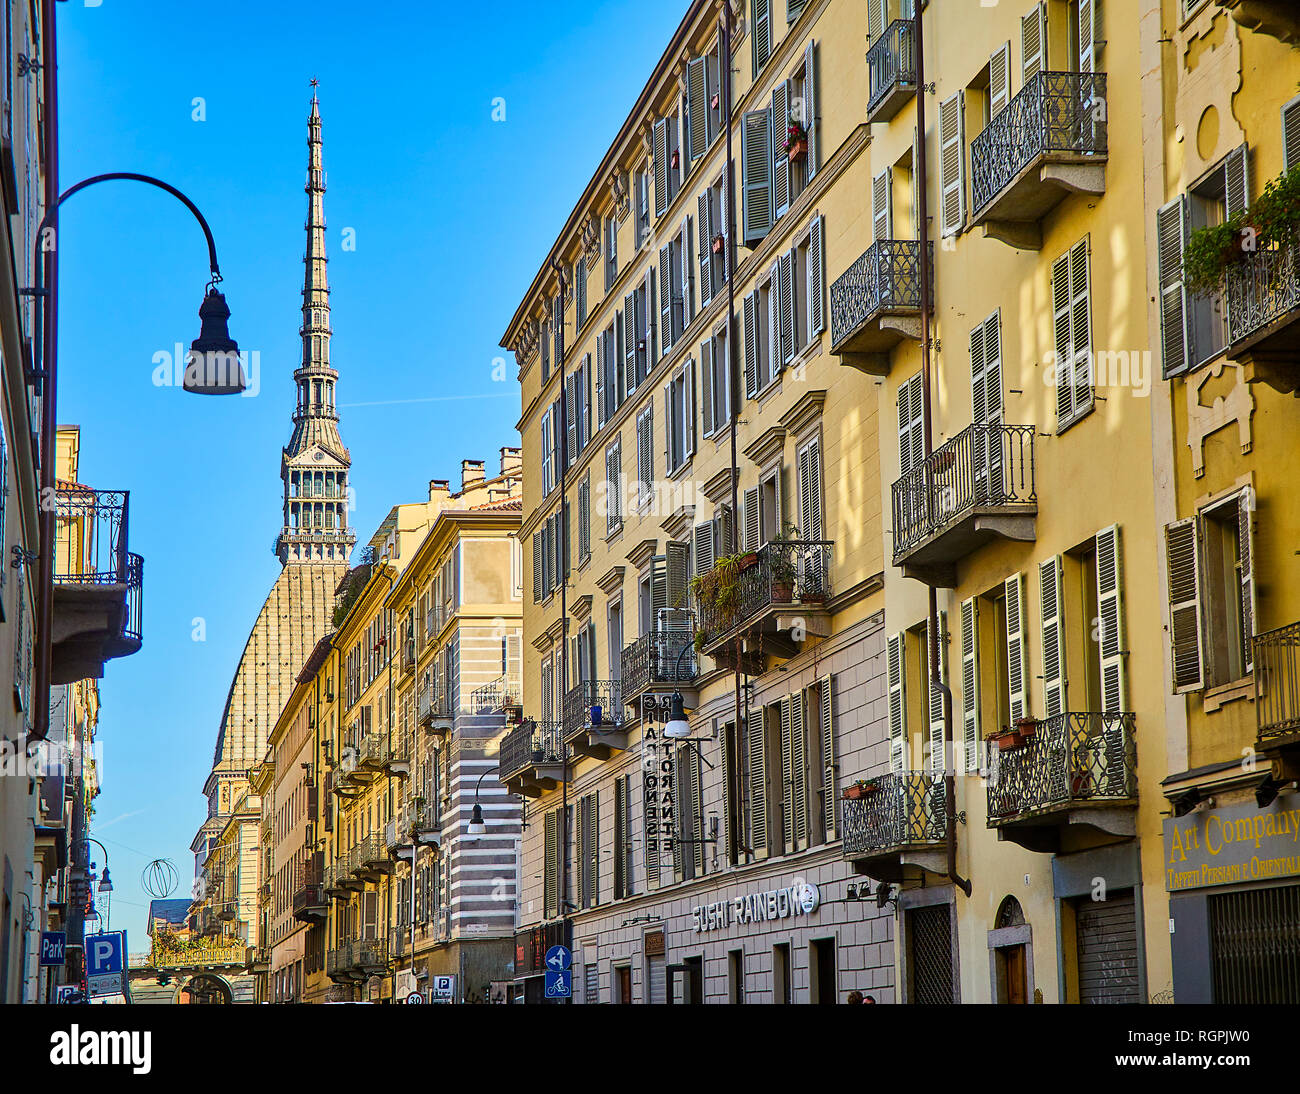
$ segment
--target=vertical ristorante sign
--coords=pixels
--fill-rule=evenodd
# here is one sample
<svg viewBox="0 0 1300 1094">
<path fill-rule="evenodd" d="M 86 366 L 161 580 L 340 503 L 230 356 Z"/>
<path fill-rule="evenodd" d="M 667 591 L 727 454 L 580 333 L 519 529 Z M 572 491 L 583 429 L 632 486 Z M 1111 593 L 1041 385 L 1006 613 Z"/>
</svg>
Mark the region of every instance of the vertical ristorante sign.
<svg viewBox="0 0 1300 1094">
<path fill-rule="evenodd" d="M 660 883 L 660 866 L 664 859 L 672 860 L 675 834 L 675 792 L 672 747 L 662 736 L 662 724 L 647 720 L 641 737 L 642 761 L 644 837 L 647 883 L 648 888 L 657 888 Z"/>
</svg>

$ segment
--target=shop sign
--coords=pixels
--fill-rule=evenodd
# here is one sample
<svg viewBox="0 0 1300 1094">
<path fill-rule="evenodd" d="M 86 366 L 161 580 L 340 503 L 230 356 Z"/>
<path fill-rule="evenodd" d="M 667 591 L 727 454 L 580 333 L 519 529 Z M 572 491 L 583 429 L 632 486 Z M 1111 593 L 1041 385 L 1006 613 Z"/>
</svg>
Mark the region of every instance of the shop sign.
<svg viewBox="0 0 1300 1094">
<path fill-rule="evenodd" d="M 697 933 L 724 929 L 732 925 L 743 925 L 811 915 L 820 904 L 820 894 L 816 885 L 808 882 L 798 882 L 788 887 L 747 894 L 730 900 L 724 900 L 697 906 L 692 909 L 692 929 Z"/>
<path fill-rule="evenodd" d="M 658 888 L 660 864 L 665 860 L 672 861 L 676 810 L 672 744 L 661 737 L 662 725 L 650 722 L 645 724 L 641 736 L 644 838 L 646 853 L 647 884 L 651 888 Z"/>
<path fill-rule="evenodd" d="M 1270 806 L 1261 809 L 1253 803 L 1195 812 L 1163 821 L 1163 838 L 1167 889 L 1171 892 L 1215 886 L 1240 884 L 1300 876 L 1300 794 L 1280 795 Z"/>
</svg>

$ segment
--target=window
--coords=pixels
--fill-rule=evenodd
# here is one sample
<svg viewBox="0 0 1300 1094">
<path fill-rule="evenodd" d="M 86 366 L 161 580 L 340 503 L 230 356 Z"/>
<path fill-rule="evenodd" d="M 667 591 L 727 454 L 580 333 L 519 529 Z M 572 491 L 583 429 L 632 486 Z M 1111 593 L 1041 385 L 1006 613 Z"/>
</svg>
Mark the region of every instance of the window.
<svg viewBox="0 0 1300 1094">
<path fill-rule="evenodd" d="M 636 418 L 637 501 L 638 507 L 644 506 L 653 498 L 654 490 L 653 404 L 649 402 Z"/>
<path fill-rule="evenodd" d="M 775 345 L 769 334 L 778 325 L 775 318 L 776 304 L 779 298 L 777 277 L 771 276 L 743 298 L 742 317 L 744 348 L 744 377 L 746 398 L 755 398 L 775 380 L 784 366 L 774 349 Z"/>
<path fill-rule="evenodd" d="M 773 90 L 770 106 L 744 114 L 741 127 L 742 209 L 742 236 L 745 247 L 756 247 L 814 177 L 818 167 L 819 124 L 817 114 L 816 42 L 809 41 L 801 64 L 790 79 L 779 82 Z M 797 159 L 791 161 L 796 131 L 802 129 L 807 147 L 795 153 Z M 756 24 L 753 38 L 757 45 L 761 31 Z"/>
<path fill-rule="evenodd" d="M 591 554 L 591 476 L 589 470 L 579 484 L 578 495 L 578 556 L 580 565 L 589 559 Z"/>
<path fill-rule="evenodd" d="M 575 332 L 580 331 L 586 322 L 588 313 L 587 306 L 587 267 L 586 258 L 584 257 L 578 260 L 574 267 L 575 326 Z"/>
<path fill-rule="evenodd" d="M 614 789 L 615 795 L 614 820 L 613 873 L 614 899 L 622 899 L 634 895 L 633 870 L 633 845 L 631 811 L 632 795 L 631 775 L 624 775 L 615 780 Z"/>
<path fill-rule="evenodd" d="M 702 759 L 698 748 L 680 745 L 674 752 L 673 760 L 678 812 L 676 823 L 677 838 L 673 840 L 674 875 L 677 881 L 688 880 L 704 875 L 706 867 L 704 817 L 704 808 L 702 795 L 703 777 Z"/>
<path fill-rule="evenodd" d="M 835 1004 L 837 1000 L 836 940 L 832 937 L 823 939 L 812 940 L 809 944 L 810 997 L 813 1004 Z"/>
<path fill-rule="evenodd" d="M 582 908 L 590 908 L 599 904 L 599 880 L 598 876 L 600 852 L 598 834 L 598 794 L 594 792 L 581 798 L 578 804 L 578 846 L 579 900 Z"/>
<path fill-rule="evenodd" d="M 819 438 L 814 438 L 800 447 L 798 454 L 798 466 L 800 509 L 800 531 L 802 539 L 816 542 L 824 539 L 824 526 L 822 504 L 822 463 Z M 809 563 L 812 567 L 817 565 L 816 558 L 810 556 Z"/>
<path fill-rule="evenodd" d="M 670 476 L 683 467 L 695 451 L 695 409 L 694 386 L 695 365 L 693 360 L 687 360 L 675 373 L 664 389 L 665 407 L 665 421 L 667 432 L 667 471 Z"/>
<path fill-rule="evenodd" d="M 565 379 L 565 470 L 573 465 L 589 441 L 591 433 L 591 385 L 592 359 L 589 353 L 583 359 L 575 371 Z"/>
<path fill-rule="evenodd" d="M 1171 638 L 1174 664 L 1173 685 L 1178 692 L 1223 685 L 1245 677 L 1253 671 L 1253 639 L 1256 610 L 1252 564 L 1254 497 L 1250 486 L 1204 507 L 1194 516 L 1166 526 Z"/>
<path fill-rule="evenodd" d="M 772 46 L 771 7 L 772 0 L 751 0 L 752 50 L 752 69 L 755 79 L 770 58 Z"/>
<path fill-rule="evenodd" d="M 551 324 L 549 319 L 542 322 L 539 334 L 542 382 L 543 386 L 549 379 L 551 363 L 551 350 L 552 346 L 551 335 Z M 548 311 L 552 309 L 552 304 L 548 303 Z"/>
<path fill-rule="evenodd" d="M 1227 305 L 1221 291 L 1190 295 L 1183 284 L 1183 253 L 1192 232 L 1200 228 L 1220 225 L 1249 205 L 1248 147 L 1244 144 L 1235 149 L 1183 195 L 1158 210 L 1156 223 L 1160 288 L 1163 370 L 1165 378 L 1192 370 L 1222 353 L 1227 343 Z"/>
<path fill-rule="evenodd" d="M 730 722 L 722 728 L 724 778 L 725 782 L 724 812 L 727 859 L 730 865 L 740 865 L 748 860 L 748 849 L 752 847 L 748 820 L 750 807 L 750 764 L 744 723 Z"/>
<path fill-rule="evenodd" d="M 621 437 L 616 437 L 606 450 L 606 463 L 605 504 L 607 523 L 606 535 L 611 536 L 622 527 L 622 512 L 623 480 L 621 464 Z"/>
<path fill-rule="evenodd" d="M 720 39 L 710 52 L 689 62 L 687 66 L 686 93 L 684 118 L 685 142 L 691 165 L 703 156 L 722 130 L 721 74 L 725 69 L 721 54 Z"/>
<path fill-rule="evenodd" d="M 1061 432 L 1092 411 L 1094 404 L 1091 322 L 1089 237 L 1085 237 L 1055 261 L 1052 270 L 1052 290 L 1054 325 L 1054 375 L 1056 386 L 1057 432 Z"/>
<path fill-rule="evenodd" d="M 743 949 L 728 951 L 728 1001 L 732 1004 L 745 1004 L 745 979 L 744 961 L 745 955 Z"/>
<path fill-rule="evenodd" d="M 791 948 L 789 943 L 782 943 L 773 947 L 773 1002 L 777 1004 L 792 1004 L 792 983 Z"/>
<path fill-rule="evenodd" d="M 720 293 L 725 284 L 728 272 L 729 237 L 724 176 L 698 195 L 698 220 L 700 283 L 701 305 L 707 305 L 713 297 Z"/>
<path fill-rule="evenodd" d="M 635 244 L 637 251 L 651 239 L 650 173 L 641 169 L 635 173 L 633 195 L 636 217 L 636 235 Z"/>
<path fill-rule="evenodd" d="M 664 216 L 679 190 L 682 176 L 678 117 L 674 114 L 657 120 L 652 128 L 652 154 L 655 176 L 655 209 L 656 217 Z"/>
<path fill-rule="evenodd" d="M 624 336 L 624 356 L 622 374 L 623 394 L 617 398 L 616 405 L 621 405 L 625 397 L 632 395 L 647 376 L 653 364 L 655 329 L 652 301 L 654 290 L 652 275 L 648 271 L 645 279 L 625 295 L 623 312 Z"/>
<path fill-rule="evenodd" d="M 625 366 L 625 336 L 624 313 L 618 310 L 613 321 L 605 330 L 597 334 L 594 366 L 595 374 L 596 430 L 602 428 L 614 415 L 626 399 Z"/>
<path fill-rule="evenodd" d="M 618 277 L 617 238 L 617 218 L 611 214 L 604 219 L 604 252 L 605 274 L 605 291 L 609 293 Z"/>
<path fill-rule="evenodd" d="M 965 121 L 965 91 L 961 90 L 942 102 L 939 109 L 940 175 L 940 223 L 942 236 L 954 236 L 964 229 L 966 214 Z"/>
<path fill-rule="evenodd" d="M 544 819 L 544 863 L 543 878 L 544 882 L 543 915 L 548 919 L 557 917 L 560 913 L 561 833 L 560 815 L 561 810 L 557 808 L 546 812 Z"/>
<path fill-rule="evenodd" d="M 726 330 L 722 329 L 711 338 L 701 344 L 701 379 L 703 399 L 703 428 L 705 436 L 710 436 L 731 422 L 730 372 Z"/>
<path fill-rule="evenodd" d="M 692 252 L 695 224 L 689 215 L 684 220 L 680 231 L 668 244 L 660 248 L 658 270 L 659 318 L 658 333 L 664 355 L 678 342 L 695 317 L 695 293 L 694 288 L 696 263 Z"/>
</svg>

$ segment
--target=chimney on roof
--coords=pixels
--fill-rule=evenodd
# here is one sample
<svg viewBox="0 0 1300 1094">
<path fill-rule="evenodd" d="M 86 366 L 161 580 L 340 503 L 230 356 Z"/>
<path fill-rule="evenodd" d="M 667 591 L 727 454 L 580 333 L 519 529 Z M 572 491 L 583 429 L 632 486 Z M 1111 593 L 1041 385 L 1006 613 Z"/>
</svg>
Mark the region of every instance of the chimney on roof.
<svg viewBox="0 0 1300 1094">
<path fill-rule="evenodd" d="M 462 491 L 467 490 L 471 487 L 483 482 L 485 478 L 484 461 L 478 460 L 462 460 Z"/>
<path fill-rule="evenodd" d="M 501 471 L 502 475 L 522 470 L 522 449 L 518 447 L 504 447 L 500 448 Z"/>
<path fill-rule="evenodd" d="M 429 481 L 429 497 L 430 503 L 442 497 L 450 496 L 449 480 L 439 480 L 435 479 Z"/>
</svg>

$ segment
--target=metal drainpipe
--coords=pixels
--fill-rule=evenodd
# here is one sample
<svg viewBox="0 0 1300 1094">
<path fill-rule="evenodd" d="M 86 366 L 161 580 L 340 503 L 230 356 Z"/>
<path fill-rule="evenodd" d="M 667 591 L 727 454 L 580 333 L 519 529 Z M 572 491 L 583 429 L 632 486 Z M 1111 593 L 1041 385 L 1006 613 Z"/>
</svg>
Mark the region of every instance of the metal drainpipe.
<svg viewBox="0 0 1300 1094">
<path fill-rule="evenodd" d="M 931 268 L 929 246 L 925 122 L 925 96 L 927 92 L 924 73 L 923 1 L 916 3 L 913 19 L 917 85 L 916 104 L 918 137 L 916 170 L 919 183 L 917 187 L 920 297 L 924 452 L 927 463 L 932 453 L 932 386 L 930 350 Z M 939 619 L 936 588 L 931 584 L 928 593 L 928 656 L 931 682 L 943 695 L 947 877 L 969 897 L 972 891 L 971 880 L 961 878 L 957 871 L 955 780 L 951 691 L 941 679 L 939 653 Z"/>
<path fill-rule="evenodd" d="M 567 393 L 564 363 L 565 346 L 563 320 L 563 296 L 565 287 L 562 266 L 558 258 L 552 258 L 552 266 L 557 273 L 558 283 L 560 320 L 555 329 L 555 367 L 560 376 L 560 417 L 558 430 L 560 514 L 556 559 L 561 598 L 562 629 L 560 658 L 563 692 L 568 690 L 568 659 L 567 575 L 568 553 L 566 511 L 567 468 L 569 455 L 567 445 Z M 562 806 L 560 822 L 560 889 L 558 904 L 564 931 L 564 944 L 569 946 L 568 883 L 569 839 L 568 788 L 569 776 L 568 747 L 563 740 L 563 694 L 555 695 L 560 711 L 560 754 L 562 769 Z"/>
</svg>

